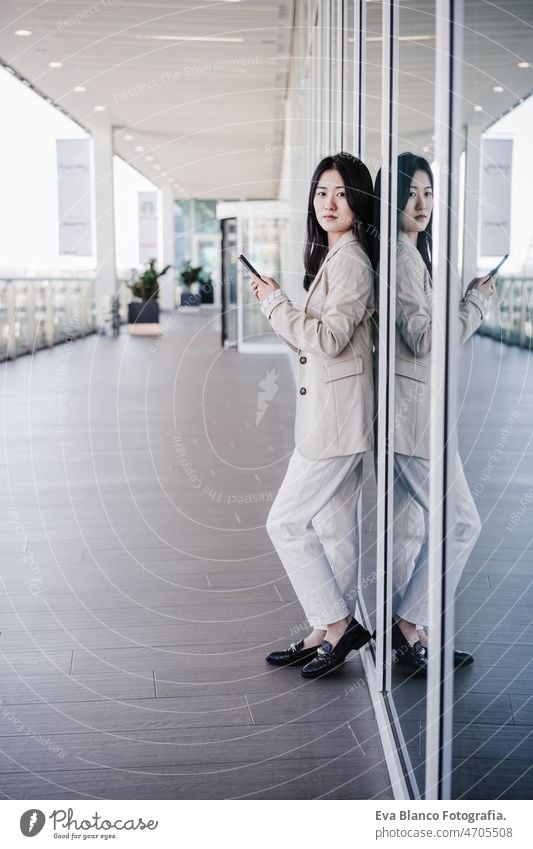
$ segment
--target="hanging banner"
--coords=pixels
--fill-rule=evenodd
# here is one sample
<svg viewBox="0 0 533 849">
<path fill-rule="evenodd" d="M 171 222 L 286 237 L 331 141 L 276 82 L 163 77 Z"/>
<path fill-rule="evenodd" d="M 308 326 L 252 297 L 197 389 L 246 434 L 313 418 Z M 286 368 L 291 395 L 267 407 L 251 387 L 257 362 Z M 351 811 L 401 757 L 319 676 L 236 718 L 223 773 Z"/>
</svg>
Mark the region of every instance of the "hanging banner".
<svg viewBox="0 0 533 849">
<path fill-rule="evenodd" d="M 93 255 L 92 244 L 91 184 L 90 139 L 74 139 L 64 140 L 56 140 L 57 157 L 58 193 L 58 229 L 59 255 L 89 257 Z"/>
<path fill-rule="evenodd" d="M 512 163 L 513 141 L 509 139 L 498 139 L 484 138 L 482 144 L 482 160 L 480 218 L 480 244 L 479 253 L 483 256 L 502 256 L 510 252 Z"/>
<path fill-rule="evenodd" d="M 157 259 L 158 255 L 158 232 L 157 209 L 157 191 L 150 191 L 148 192 L 138 192 L 139 247 L 139 263 L 142 265 L 146 264 L 150 259 Z"/>
</svg>

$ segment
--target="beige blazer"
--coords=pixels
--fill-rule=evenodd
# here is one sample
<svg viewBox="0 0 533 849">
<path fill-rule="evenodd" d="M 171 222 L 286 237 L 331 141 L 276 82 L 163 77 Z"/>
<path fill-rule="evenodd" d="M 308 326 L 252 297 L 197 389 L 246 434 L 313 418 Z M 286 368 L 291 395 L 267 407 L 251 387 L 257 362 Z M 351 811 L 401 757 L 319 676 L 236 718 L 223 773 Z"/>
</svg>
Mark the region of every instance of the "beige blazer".
<svg viewBox="0 0 533 849">
<path fill-rule="evenodd" d="M 396 335 L 395 380 L 395 417 L 394 421 L 395 451 L 401 454 L 429 459 L 431 404 L 430 372 L 431 368 L 432 307 L 432 283 L 430 275 L 416 245 L 401 231 L 398 235 L 397 251 Z M 459 338 L 462 345 L 482 323 L 485 311 L 482 302 L 468 292 L 459 304 Z"/>
<path fill-rule="evenodd" d="M 296 308 L 285 294 L 266 307 L 265 313 L 273 328 L 297 353 L 297 396 L 295 430 L 295 441 L 298 452 L 310 459 L 322 459 L 365 452 L 373 449 L 373 395 L 371 318 L 374 312 L 374 283 L 371 263 L 356 237 L 351 232 L 343 235 L 329 251 L 309 289 L 303 309 Z"/>
</svg>

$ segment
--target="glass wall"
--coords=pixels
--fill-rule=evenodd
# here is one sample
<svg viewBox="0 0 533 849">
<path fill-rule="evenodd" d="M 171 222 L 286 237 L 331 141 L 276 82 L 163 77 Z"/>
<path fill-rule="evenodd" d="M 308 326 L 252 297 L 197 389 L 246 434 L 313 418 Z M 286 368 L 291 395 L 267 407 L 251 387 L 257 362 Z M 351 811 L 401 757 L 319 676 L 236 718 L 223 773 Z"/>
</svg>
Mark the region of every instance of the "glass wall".
<svg viewBox="0 0 533 849">
<path fill-rule="evenodd" d="M 288 211 L 285 203 L 277 201 L 247 201 L 241 202 L 221 202 L 216 209 L 223 235 L 222 248 L 222 270 L 224 286 L 222 296 L 222 340 L 224 345 L 236 345 L 239 351 L 270 353 L 275 349 L 284 350 L 283 346 L 272 330 L 268 321 L 257 308 L 257 304 L 248 284 L 249 276 L 237 258 L 242 253 L 261 274 L 279 279 L 281 269 L 285 267 L 285 255 L 287 247 Z"/>
<path fill-rule="evenodd" d="M 482 135 L 498 116 L 497 109 L 512 109 L 530 89 L 520 73 L 531 68 L 523 54 L 528 48 L 511 10 L 441 0 L 297 2 L 283 195 L 291 197 L 291 242 L 300 256 L 302 235 L 293 223 L 305 208 L 308 180 L 318 159 L 343 149 L 361 156 L 375 178 L 380 171 L 379 264 L 375 281 L 379 303 L 378 330 L 375 339 L 377 429 L 376 457 L 369 457 L 359 515 L 362 529 L 356 614 L 370 630 L 377 629 L 375 642 L 361 653 L 395 793 L 400 797 L 422 798 L 483 797 L 483 789 L 493 786 L 498 751 L 490 753 L 490 739 L 497 738 L 500 752 L 514 736 L 499 727 L 512 720 L 508 717 L 513 696 L 497 690 L 503 673 L 495 673 L 479 620 L 472 612 L 478 603 L 493 611 L 484 555 L 491 537 L 487 486 L 478 480 L 494 479 L 512 424 L 505 418 L 505 400 L 495 416 L 492 436 L 487 419 L 478 416 L 473 399 L 483 364 L 480 353 L 495 366 L 498 348 L 482 332 L 530 348 L 531 328 L 530 238 L 521 270 L 496 280 L 497 296 L 489 304 L 472 295 L 471 280 L 491 268 L 497 257 L 482 250 L 484 226 L 499 237 L 510 236 L 509 214 L 506 219 L 505 159 L 483 158 Z M 421 190 L 423 227 L 412 237 L 407 220 L 398 214 L 406 210 L 412 182 Z M 520 407 L 510 388 L 480 376 L 479 383 Z M 483 740 L 487 762 L 494 761 L 486 774 L 476 760 L 475 740 Z M 424 329 L 410 349 L 407 338 L 423 313 Z M 509 463 L 499 484 L 517 491 Z M 402 317 L 411 294 L 418 311 L 415 319 Z M 295 259 L 291 268 L 296 297 L 302 268 Z M 502 178 L 494 199 L 487 196 L 495 173 Z M 494 138 L 508 138 L 504 125 L 491 131 Z M 486 50 L 496 51 L 501 80 Z M 531 535 L 522 527 L 522 545 L 531 545 Z M 494 567 L 494 580 L 503 576 L 503 566 Z M 501 540 L 504 562 L 512 557 Z M 516 525 L 525 508 L 515 509 Z"/>
<path fill-rule="evenodd" d="M 175 227 L 175 256 L 176 276 L 179 284 L 179 270 L 186 261 L 190 261 L 193 266 L 200 266 L 211 275 L 213 281 L 215 300 L 216 305 L 221 303 L 221 240 L 220 223 L 216 214 L 216 201 L 192 199 L 174 202 L 175 213 L 174 217 Z"/>
</svg>

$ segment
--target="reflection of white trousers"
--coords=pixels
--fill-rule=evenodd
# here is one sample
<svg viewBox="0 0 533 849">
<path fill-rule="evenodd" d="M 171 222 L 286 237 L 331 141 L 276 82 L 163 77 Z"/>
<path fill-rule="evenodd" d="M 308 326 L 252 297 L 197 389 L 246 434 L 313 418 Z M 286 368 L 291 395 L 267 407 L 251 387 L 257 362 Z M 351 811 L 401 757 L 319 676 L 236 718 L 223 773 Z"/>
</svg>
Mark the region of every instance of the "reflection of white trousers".
<svg viewBox="0 0 533 849">
<path fill-rule="evenodd" d="M 395 454 L 394 513 L 393 614 L 414 624 L 429 625 L 428 570 L 429 461 L 418 457 Z M 455 591 L 465 565 L 479 535 L 481 528 L 480 518 L 466 480 L 460 458 L 458 453 L 454 489 L 456 508 L 456 520 L 453 540 L 454 552 L 449 574 L 451 593 Z"/>
<path fill-rule="evenodd" d="M 325 630 L 327 625 L 341 620 L 354 612 L 358 554 L 358 531 L 356 521 L 356 509 L 361 486 L 363 454 L 351 455 L 319 460 L 305 459 L 296 449 L 291 458 L 286 474 L 268 517 L 267 530 L 311 626 Z"/>
</svg>

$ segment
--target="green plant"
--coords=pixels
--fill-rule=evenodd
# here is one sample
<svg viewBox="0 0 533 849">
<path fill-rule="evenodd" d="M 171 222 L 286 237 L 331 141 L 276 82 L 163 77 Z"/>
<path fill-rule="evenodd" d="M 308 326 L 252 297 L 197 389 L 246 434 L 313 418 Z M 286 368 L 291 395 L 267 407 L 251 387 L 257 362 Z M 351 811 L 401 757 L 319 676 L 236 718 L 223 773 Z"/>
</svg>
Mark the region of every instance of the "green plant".
<svg viewBox="0 0 533 849">
<path fill-rule="evenodd" d="M 193 283 L 197 282 L 201 284 L 212 284 L 212 279 L 210 273 L 203 270 L 201 266 L 192 266 L 191 262 L 187 259 L 183 264 L 180 270 L 180 275 L 182 283 L 185 287 L 189 289 Z"/>
<path fill-rule="evenodd" d="M 150 259 L 145 270 L 133 284 L 129 284 L 132 291 L 133 296 L 138 297 L 145 301 L 158 299 L 160 290 L 159 287 L 159 278 L 166 274 L 171 266 L 170 264 L 166 265 L 161 271 L 157 271 L 155 265 L 156 259 Z"/>
</svg>

